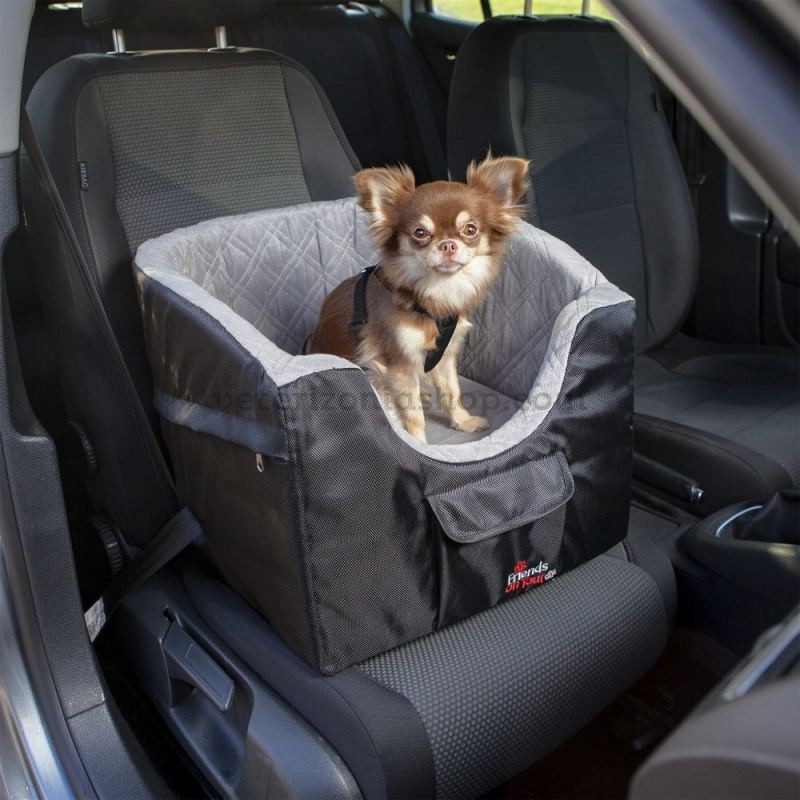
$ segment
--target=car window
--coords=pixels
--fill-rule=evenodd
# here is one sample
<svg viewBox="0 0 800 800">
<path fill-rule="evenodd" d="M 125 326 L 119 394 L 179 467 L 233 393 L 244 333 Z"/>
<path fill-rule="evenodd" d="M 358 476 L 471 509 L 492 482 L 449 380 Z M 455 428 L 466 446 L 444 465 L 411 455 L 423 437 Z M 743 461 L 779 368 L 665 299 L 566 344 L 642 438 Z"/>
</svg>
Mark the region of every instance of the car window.
<svg viewBox="0 0 800 800">
<path fill-rule="evenodd" d="M 588 0 L 585 10 L 583 0 L 532 0 L 532 14 L 539 15 L 577 14 L 584 13 L 599 17 L 611 19 L 612 15 L 601 0 Z M 468 21 L 482 21 L 484 17 L 481 0 L 432 0 L 432 10 L 436 13 Z M 489 0 L 488 5 L 492 16 L 524 13 L 524 0 Z"/>
</svg>

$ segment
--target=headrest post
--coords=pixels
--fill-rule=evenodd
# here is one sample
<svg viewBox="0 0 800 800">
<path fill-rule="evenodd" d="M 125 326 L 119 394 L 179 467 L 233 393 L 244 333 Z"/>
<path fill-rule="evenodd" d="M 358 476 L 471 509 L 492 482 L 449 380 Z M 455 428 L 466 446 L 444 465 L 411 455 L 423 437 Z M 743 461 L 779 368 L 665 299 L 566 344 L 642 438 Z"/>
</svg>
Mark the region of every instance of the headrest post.
<svg viewBox="0 0 800 800">
<path fill-rule="evenodd" d="M 214 30 L 215 34 L 216 42 L 216 47 L 219 49 L 224 49 L 228 47 L 227 38 L 227 33 L 225 25 L 217 25 Z"/>
<path fill-rule="evenodd" d="M 112 38 L 114 50 L 115 53 L 121 54 L 126 52 L 125 38 L 123 29 L 119 28 L 114 28 L 112 31 Z"/>
<path fill-rule="evenodd" d="M 524 6 L 523 13 L 526 17 L 532 15 L 532 0 L 524 0 Z"/>
</svg>

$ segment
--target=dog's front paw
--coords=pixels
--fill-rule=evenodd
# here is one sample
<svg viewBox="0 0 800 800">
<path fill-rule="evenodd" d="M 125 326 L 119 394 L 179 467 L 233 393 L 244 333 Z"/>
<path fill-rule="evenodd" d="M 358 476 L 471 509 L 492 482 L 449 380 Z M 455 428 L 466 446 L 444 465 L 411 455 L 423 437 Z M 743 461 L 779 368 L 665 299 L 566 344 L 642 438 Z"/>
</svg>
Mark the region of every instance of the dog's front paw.
<svg viewBox="0 0 800 800">
<path fill-rule="evenodd" d="M 424 422 L 407 422 L 404 426 L 407 432 L 418 439 L 423 443 L 427 443 L 426 431 Z"/>
<path fill-rule="evenodd" d="M 408 433 L 415 437 L 423 444 L 427 444 L 427 438 L 425 428 L 421 429 L 416 429 L 412 430 L 410 429 L 406 429 Z"/>
<path fill-rule="evenodd" d="M 479 416 L 470 415 L 452 420 L 451 424 L 454 429 L 465 432 L 472 433 L 489 429 L 489 423 L 487 419 Z"/>
</svg>

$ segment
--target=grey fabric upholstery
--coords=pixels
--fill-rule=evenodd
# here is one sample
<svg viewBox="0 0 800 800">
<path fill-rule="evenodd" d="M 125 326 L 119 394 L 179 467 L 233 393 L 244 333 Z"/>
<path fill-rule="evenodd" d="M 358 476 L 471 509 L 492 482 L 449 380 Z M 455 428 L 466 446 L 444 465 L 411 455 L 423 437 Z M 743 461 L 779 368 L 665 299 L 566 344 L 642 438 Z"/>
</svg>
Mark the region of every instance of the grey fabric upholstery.
<svg viewBox="0 0 800 800">
<path fill-rule="evenodd" d="M 298 61 L 318 79 L 332 104 L 348 140 L 363 166 L 409 163 L 420 178 L 446 176 L 445 160 L 430 165 L 419 149 L 413 116 L 405 111 L 399 97 L 408 90 L 387 46 L 387 30 L 396 29 L 407 39 L 404 54 L 408 69 L 416 71 L 427 90 L 424 97 L 417 97 L 417 103 L 429 105 L 440 138 L 444 137 L 445 100 L 418 51 L 400 22 L 389 11 L 327 3 L 267 2 L 260 0 L 238 0 L 203 3 L 171 2 L 122 3 L 94 0 L 83 5 L 83 14 L 88 27 L 83 26 L 80 9 L 38 1 L 33 17 L 24 73 L 23 98 L 27 98 L 36 81 L 53 65 L 70 56 L 83 53 L 106 53 L 112 49 L 110 29 L 113 23 L 123 27 L 128 51 L 209 48 L 216 46 L 212 24 L 226 21 L 229 42 L 243 47 L 257 47 L 273 50 Z M 8 278 L 12 311 L 16 316 L 41 309 L 28 244 L 21 230 L 10 242 Z M 320 150 L 309 146 L 309 157 Z M 225 160 L 218 158 L 220 169 L 225 169 Z M 317 165 L 309 173 L 320 172 Z"/>
<path fill-rule="evenodd" d="M 696 342 L 689 350 L 671 344 L 693 299 L 699 267 L 695 224 L 682 172 L 660 104 L 657 88 L 647 68 L 609 24 L 599 20 L 564 18 L 542 20 L 511 17 L 490 19 L 471 34 L 459 52 L 451 90 L 448 125 L 450 168 L 455 177 L 463 175 L 468 162 L 492 149 L 495 154 L 521 154 L 531 159 L 532 191 L 528 199 L 531 220 L 570 244 L 637 300 L 637 344 L 640 355 L 636 373 L 636 448 L 696 478 L 707 489 L 702 512 L 748 496 L 767 495 L 800 478 L 800 383 L 797 377 L 797 353 L 770 354 L 755 347 L 746 353 Z"/>
<path fill-rule="evenodd" d="M 420 181 L 446 177 L 445 158 L 430 164 L 421 149 L 414 114 L 430 113 L 434 121 L 434 135 L 443 141 L 445 122 L 445 99 L 416 46 L 395 15 L 382 7 L 319 2 L 299 3 L 295 0 L 261 3 L 263 15 L 257 20 L 231 26 L 228 31 L 228 41 L 235 45 L 270 49 L 296 60 L 316 76 L 333 106 L 351 145 L 364 167 L 398 163 L 409 163 Z M 416 74 L 425 91 L 414 95 L 415 111 L 408 109 L 405 98 L 409 90 L 407 78 L 398 67 L 398 56 L 389 37 L 391 31 L 404 43 L 402 54 L 405 70 Z"/>
<path fill-rule="evenodd" d="M 103 29 L 89 29 L 83 25 L 81 8 L 74 5 L 52 3 L 47 0 L 37 0 L 31 24 L 24 68 L 22 97 L 25 102 L 36 82 L 50 67 L 71 56 L 84 53 L 106 53 L 113 49 L 110 31 Z M 20 228 L 9 243 L 6 275 L 12 312 L 16 317 L 33 312 L 42 312 L 31 255 L 24 228 Z M 130 30 L 126 32 L 126 43 L 129 50 L 146 49 L 157 50 L 166 49 L 209 48 L 215 45 L 213 29 L 189 30 L 183 28 L 179 30 Z"/>
<path fill-rule="evenodd" d="M 697 262 L 696 231 L 677 157 L 657 102 L 656 88 L 650 73 L 610 25 L 599 21 L 554 18 L 547 20 L 495 18 L 475 29 L 461 48 L 454 73 L 449 110 L 449 165 L 455 177 L 463 176 L 468 163 L 491 148 L 495 154 L 521 154 L 531 159 L 532 194 L 529 199 L 531 221 L 572 245 L 612 281 L 626 290 L 637 300 L 636 342 L 639 351 L 660 344 L 674 335 L 689 307 L 696 280 Z"/>
<path fill-rule="evenodd" d="M 666 447 L 673 449 L 672 459 L 684 473 L 701 479 L 715 507 L 737 499 L 765 498 L 780 489 L 800 484 L 800 403 L 797 396 L 800 383 L 800 361 L 795 354 L 779 350 L 712 346 L 698 347 L 694 344 L 685 350 L 678 347 L 639 356 L 634 371 L 637 411 L 640 416 L 637 436 L 653 458 Z M 681 447 L 683 440 L 694 444 Z"/>
<path fill-rule="evenodd" d="M 547 586 L 328 678 L 314 673 L 277 638 L 266 623 L 214 579 L 195 569 L 182 572 L 185 588 L 206 623 L 272 687 L 312 723 L 340 752 L 368 798 L 475 798 L 530 765 L 580 729 L 649 667 L 664 646 L 675 605 L 675 581 L 667 556 L 651 547 L 644 559 L 630 545 L 598 557 Z"/>
<path fill-rule="evenodd" d="M 60 9 L 50 8 L 52 4 L 48 2 L 37 2 L 31 22 L 28 45 L 26 52 L 23 80 L 23 100 L 27 98 L 36 82 L 47 69 L 62 60 L 76 54 L 87 52 L 99 52 L 112 50 L 112 42 L 110 33 L 89 30 L 83 26 L 80 8 L 66 7 Z"/>
<path fill-rule="evenodd" d="M 39 80 L 28 102 L 29 114 L 91 268 L 125 358 L 146 407 L 151 405 L 151 378 L 144 353 L 139 312 L 132 279 L 131 254 L 140 241 L 178 226 L 214 216 L 311 199 L 332 199 L 348 195 L 357 162 L 323 94 L 312 77 L 300 65 L 265 51 L 231 49 L 211 52 L 201 51 L 75 56 L 54 66 Z M 48 208 L 32 176 L 23 173 L 23 188 L 45 312 L 51 329 L 68 413 L 86 427 L 99 457 L 100 470 L 88 483 L 95 504 L 109 512 L 131 542 L 142 544 L 165 522 L 172 506 L 156 502 L 153 466 L 146 442 L 121 397 L 113 364 L 94 326 L 92 314 Z"/>
<path fill-rule="evenodd" d="M 114 164 L 116 206 L 132 253 L 144 239 L 189 223 L 218 216 L 220 208 L 230 212 L 291 205 L 311 200 L 304 176 L 300 148 L 291 113 L 285 74 L 291 68 L 275 59 L 272 63 L 199 67 L 189 72 L 179 62 L 156 69 L 101 74 L 96 81 L 105 116 Z M 270 125 L 270 137 L 260 135 L 267 119 Z M 235 115 L 238 124 L 229 125 Z"/>
</svg>

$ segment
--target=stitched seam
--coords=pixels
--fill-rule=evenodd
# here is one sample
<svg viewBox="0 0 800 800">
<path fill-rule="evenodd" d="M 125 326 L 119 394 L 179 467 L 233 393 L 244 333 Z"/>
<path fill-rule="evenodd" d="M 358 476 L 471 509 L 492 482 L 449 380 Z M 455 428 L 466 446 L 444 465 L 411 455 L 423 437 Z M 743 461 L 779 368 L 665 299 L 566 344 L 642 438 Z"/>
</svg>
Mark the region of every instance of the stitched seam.
<svg viewBox="0 0 800 800">
<path fill-rule="evenodd" d="M 614 210 L 627 207 L 635 207 L 635 201 L 629 201 L 627 202 L 604 206 L 593 207 L 580 211 L 563 214 L 559 214 L 548 218 L 548 225 L 554 221 L 566 219 L 596 212 Z"/>
<path fill-rule="evenodd" d="M 289 94 L 288 88 L 286 84 L 285 67 L 281 62 L 279 66 L 287 110 L 290 118 L 293 130 L 295 134 L 295 141 L 305 184 L 307 197 L 311 200 L 310 183 L 306 169 L 306 165 L 298 133 L 298 128 Z"/>
<path fill-rule="evenodd" d="M 219 320 L 207 311 L 194 303 L 189 299 L 159 281 L 157 277 L 145 273 L 141 269 L 137 269 L 138 273 L 142 275 L 145 283 L 151 283 L 158 287 L 158 291 L 167 293 L 177 299 L 177 305 L 186 304 L 196 313 L 205 318 L 210 326 L 218 330 L 222 336 L 232 344 L 237 351 L 248 360 L 254 361 L 261 368 L 261 377 L 267 380 L 270 388 L 277 394 L 278 386 L 272 377 L 263 367 L 258 357 L 247 349 L 242 344 L 234 335 L 229 332 Z"/>
<path fill-rule="evenodd" d="M 137 434 L 144 458 L 165 508 L 169 509 L 173 504 L 173 495 L 165 490 L 164 477 L 155 461 L 156 455 L 151 451 L 150 440 L 143 428 L 135 407 L 136 400 L 130 396 L 130 391 L 137 392 L 131 376 L 131 387 L 126 386 L 127 381 L 123 375 L 117 374 L 116 382 L 121 384 L 120 388 Z M 86 246 L 83 250 L 84 257 L 89 254 L 89 267 L 93 270 L 97 290 L 105 309 L 105 301 L 90 238 L 88 225 L 84 214 L 83 203 L 79 199 L 78 206 L 86 237 Z M 70 123 L 72 142 L 73 163 L 77 156 L 77 147 L 76 114 L 78 101 L 85 87 L 96 77 L 91 63 L 89 63 L 90 74 L 81 83 L 78 91 L 73 98 Z M 134 519 L 139 520 L 139 514 L 126 498 L 125 505 Z M 77 175 L 75 170 L 71 169 L 73 187 L 77 193 Z M 108 319 L 111 334 L 116 340 L 116 332 Z M 111 352 L 113 345 L 108 351 L 113 363 L 116 359 Z M 121 347 L 118 347 L 121 357 L 125 359 Z M 127 364 L 123 364 L 123 369 L 127 369 Z M 103 115 L 105 120 L 105 111 L 103 107 Z M 102 107 L 102 94 L 100 98 Z"/>
<path fill-rule="evenodd" d="M 92 270 L 98 290 L 102 293 L 102 287 L 94 253 L 91 247 L 91 240 L 88 223 L 85 214 L 78 183 L 78 177 L 74 167 L 78 156 L 77 147 L 77 130 L 76 121 L 77 105 L 85 87 L 94 77 L 93 73 L 82 83 L 72 102 L 70 114 L 70 123 L 72 158 L 72 163 L 70 167 L 70 175 L 73 191 L 79 199 L 77 204 L 85 239 L 85 250 L 89 257 L 89 265 Z M 103 108 L 103 114 L 105 119 L 105 112 Z"/>
<path fill-rule="evenodd" d="M 327 656 L 330 656 L 326 635 L 319 619 L 319 605 L 320 601 L 317 591 L 315 563 L 313 558 L 306 558 L 306 550 L 311 548 L 312 544 L 310 533 L 305 520 L 305 501 L 302 457 L 297 446 L 296 433 L 288 418 L 289 403 L 283 403 L 284 391 L 279 389 L 279 407 L 282 424 L 286 433 L 288 454 L 291 467 L 291 489 L 295 505 L 295 512 L 298 525 L 299 552 L 308 580 L 303 580 L 306 595 L 311 594 L 311 602 L 307 602 L 307 615 L 311 624 L 311 645 L 319 669 L 328 666 L 327 661 L 323 666 L 319 650 L 324 650 Z"/>
<path fill-rule="evenodd" d="M 628 542 L 623 538 L 621 542 L 627 558 L 630 563 L 636 563 L 633 551 Z"/>
<path fill-rule="evenodd" d="M 381 759 L 373 737 L 356 710 L 349 701 L 329 679 L 323 679 L 325 684 L 335 693 L 350 710 L 357 723 L 362 730 L 370 744 L 375 760 L 380 766 L 380 773 L 382 782 L 384 789 L 384 796 L 388 797 L 388 788 L 386 784 L 386 778 Z M 377 684 L 389 691 L 393 690 L 383 686 L 383 684 Z M 407 702 L 411 703 L 406 698 L 403 698 Z M 415 707 L 415 712 L 419 714 Z"/>
<path fill-rule="evenodd" d="M 664 625 L 665 629 L 664 636 L 665 640 L 671 627 L 669 619 L 669 610 L 666 599 L 653 575 L 638 564 L 633 563 L 633 566 L 637 569 L 648 579 L 655 589 L 657 595 L 660 599 L 662 608 L 664 615 Z M 597 558 L 604 558 L 613 561 L 619 561 L 604 553 Z"/>
<path fill-rule="evenodd" d="M 649 294 L 649 279 L 647 250 L 645 246 L 645 238 L 639 208 L 638 192 L 629 132 L 629 122 L 631 87 L 631 64 L 632 52 L 630 48 L 626 46 L 626 82 L 627 86 L 625 124 L 625 138 L 627 145 L 627 157 L 631 173 L 631 185 L 633 193 L 633 207 L 637 222 L 638 236 L 641 250 L 645 308 L 645 322 L 644 341 L 638 343 L 637 349 L 643 349 L 647 346 L 648 331 L 652 331 L 655 339 L 655 331 L 651 317 L 651 300 Z"/>
<path fill-rule="evenodd" d="M 320 85 L 313 75 L 296 63 L 288 60 L 281 60 L 281 69 L 292 69 L 308 81 L 314 90 L 327 117 L 330 127 L 343 149 L 354 170 L 360 168 L 360 164 L 345 135 L 330 103 Z"/>
</svg>

